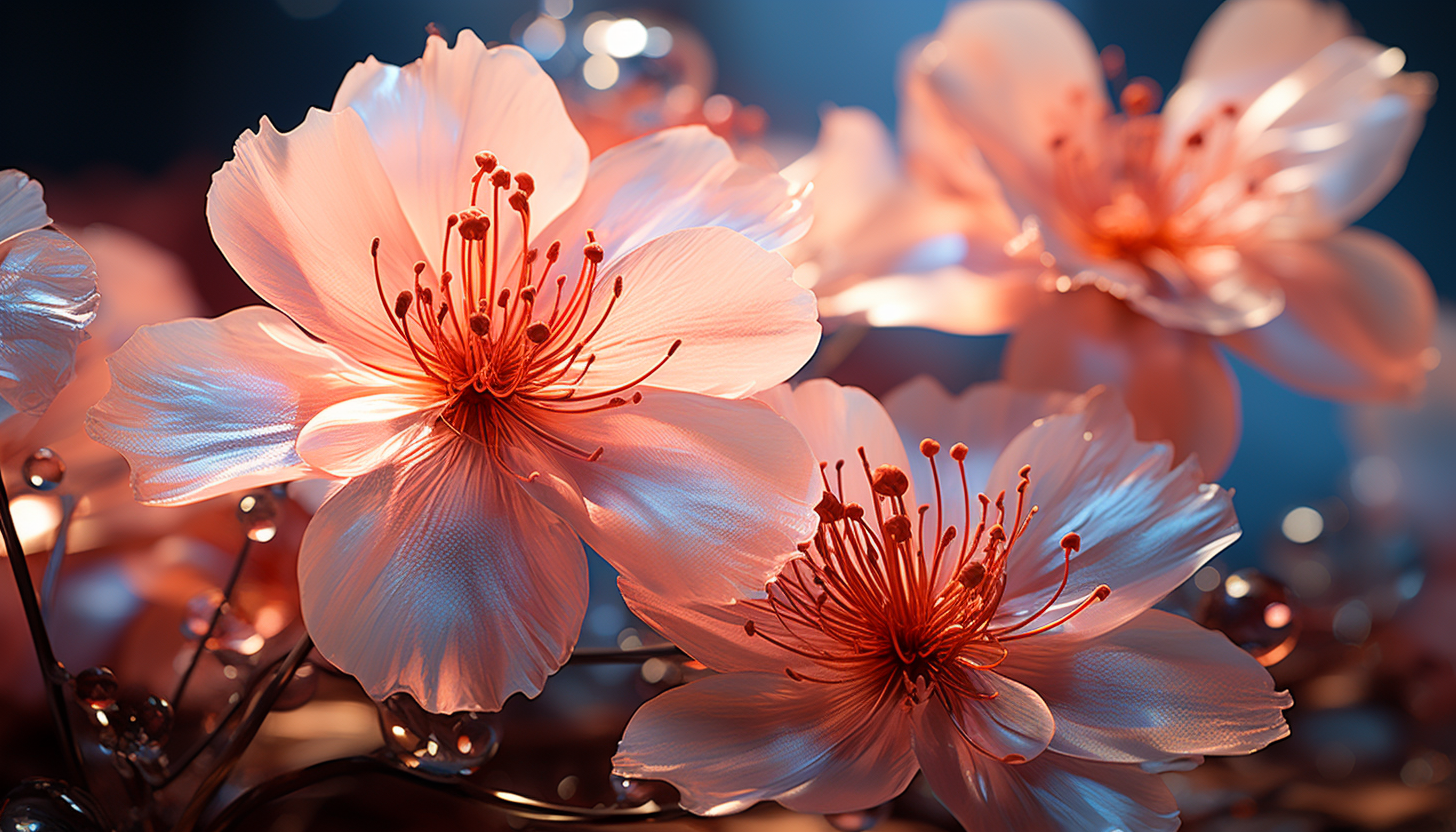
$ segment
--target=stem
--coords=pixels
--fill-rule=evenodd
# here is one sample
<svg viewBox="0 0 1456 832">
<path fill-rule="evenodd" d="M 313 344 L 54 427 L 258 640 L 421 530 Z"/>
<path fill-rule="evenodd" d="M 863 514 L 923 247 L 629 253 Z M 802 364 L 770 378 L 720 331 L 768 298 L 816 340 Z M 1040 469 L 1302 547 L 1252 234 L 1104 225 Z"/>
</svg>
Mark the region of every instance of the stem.
<svg viewBox="0 0 1456 832">
<path fill-rule="evenodd" d="M 637 663 L 649 658 L 686 658 L 686 654 L 675 645 L 668 644 L 631 649 L 601 648 L 576 648 L 565 664 L 571 665 Z"/>
<path fill-rule="evenodd" d="M 313 647 L 312 637 L 305 634 L 281 663 L 279 670 L 260 695 L 252 702 L 242 718 L 235 732 L 224 747 L 218 758 L 185 808 L 173 832 L 192 832 L 197 826 L 204 812 L 228 778 L 257 733 L 267 715 L 291 678 Z"/>
<path fill-rule="evenodd" d="M 77 504 L 76 496 L 69 494 L 61 495 L 62 518 L 58 527 L 56 539 L 43 578 L 41 592 L 41 607 L 43 616 L 50 615 L 55 605 L 60 572 L 66 552 L 69 528 L 71 524 Z"/>
<path fill-rule="evenodd" d="M 155 789 L 165 788 L 180 776 L 203 751 L 217 739 L 242 708 L 256 693 L 258 685 L 267 673 L 272 673 L 285 659 L 281 657 L 261 668 L 252 676 L 236 702 L 231 703 L 226 711 L 222 713 L 214 730 L 205 734 L 184 754 L 180 756 L 168 768 L 167 774 L 152 784 Z"/>
<path fill-rule="evenodd" d="M 171 703 L 174 713 L 180 708 L 180 701 L 189 680 L 206 648 L 207 641 L 212 637 L 223 613 L 229 603 L 245 562 L 252 540 L 246 537 L 224 587 L 221 600 L 213 612 L 206 630 L 199 640 L 197 648 L 179 679 Z"/>
<path fill-rule="evenodd" d="M 332 778 L 370 774 L 385 776 L 475 802 L 516 817 L 539 822 L 576 823 L 607 825 L 653 820 L 672 819 L 686 815 L 680 807 L 661 807 L 652 801 L 637 807 L 613 808 L 588 808 L 548 803 L 508 792 L 482 788 L 466 782 L 454 782 L 430 779 L 405 771 L 376 756 L 356 756 L 327 761 L 272 778 L 247 791 L 223 810 L 208 828 L 206 832 L 225 832 L 236 827 L 246 816 L 270 802 Z"/>
<path fill-rule="evenodd" d="M 62 748 L 71 781 L 82 788 L 87 788 L 87 780 L 80 753 L 67 712 L 67 701 L 63 687 L 69 676 L 53 652 L 27 562 L 10 509 L 8 494 L 0 477 L 0 525 L 3 529 L 5 548 L 19 593 L 41 672 L 42 679 L 47 688 L 50 711 L 62 741 Z"/>
</svg>

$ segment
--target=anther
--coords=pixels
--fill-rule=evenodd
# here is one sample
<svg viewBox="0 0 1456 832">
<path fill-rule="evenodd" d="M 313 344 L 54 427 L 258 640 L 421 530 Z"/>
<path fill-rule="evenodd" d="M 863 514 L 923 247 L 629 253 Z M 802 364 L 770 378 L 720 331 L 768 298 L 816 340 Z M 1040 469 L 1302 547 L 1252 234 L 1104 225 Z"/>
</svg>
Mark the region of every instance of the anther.
<svg viewBox="0 0 1456 832">
<path fill-rule="evenodd" d="M 537 290 L 532 286 L 527 286 L 520 291 L 519 296 L 521 302 L 529 304 L 534 302 L 537 296 Z"/>
<path fill-rule="evenodd" d="M 1091 595 L 1099 602 L 1104 601 L 1110 596 L 1111 588 L 1107 585 L 1103 584 L 1098 586 Z"/>
<path fill-rule="evenodd" d="M 987 533 L 988 539 L 992 541 L 1004 541 L 1006 538 L 1006 534 L 1002 525 L 998 523 L 990 527 Z"/>
<path fill-rule="evenodd" d="M 450 306 L 443 301 L 438 308 L 435 316 L 437 325 L 442 324 L 449 312 Z"/>
<path fill-rule="evenodd" d="M 490 227 L 490 220 L 483 212 L 472 208 L 461 212 L 459 220 L 459 233 L 463 239 L 474 241 L 484 240 Z"/>
<path fill-rule="evenodd" d="M 543 343 L 549 339 L 551 335 L 551 331 L 547 325 L 538 321 L 533 323 L 527 327 L 525 334 L 528 340 L 534 343 L 539 344 Z"/>
<path fill-rule="evenodd" d="M 840 521 L 845 515 L 845 507 L 833 493 L 825 490 L 821 499 L 814 509 L 821 519 L 821 522 L 830 523 Z"/>
<path fill-rule="evenodd" d="M 910 539 L 912 528 L 909 518 L 901 514 L 896 514 L 884 522 L 884 533 L 887 538 L 896 542 L 903 542 Z"/>
<path fill-rule="evenodd" d="M 478 336 L 485 337 L 489 330 L 489 319 L 483 315 L 477 314 L 472 314 L 469 319 L 469 326 L 472 332 Z"/>
<path fill-rule="evenodd" d="M 754 622 L 746 619 L 743 626 L 746 634 L 750 637 L 756 636 L 756 628 Z"/>
<path fill-rule="evenodd" d="M 583 249 L 584 257 L 589 261 L 595 264 L 601 262 L 604 256 L 604 249 L 599 243 L 593 242 L 586 245 Z"/>
<path fill-rule="evenodd" d="M 852 502 L 844 505 L 844 514 L 846 518 L 852 522 L 857 522 L 863 519 L 865 512 L 863 507 L 857 503 Z"/>
<path fill-rule="evenodd" d="M 901 470 L 892 464 L 883 464 L 875 469 L 871 478 L 871 485 L 874 492 L 881 495 L 895 497 L 903 496 L 908 490 L 909 483 L 908 476 Z"/>
<path fill-rule="evenodd" d="M 1073 551 L 1080 551 L 1080 535 L 1074 532 L 1064 535 L 1060 544 L 1062 549 Z"/>
<path fill-rule="evenodd" d="M 511 182 L 511 174 L 506 168 L 497 168 L 491 175 L 491 182 L 494 187 L 500 188 L 504 188 L 509 186 Z"/>
<path fill-rule="evenodd" d="M 561 245 L 559 241 L 553 241 L 548 248 L 546 256 L 549 261 L 554 261 L 558 259 Z"/>
<path fill-rule="evenodd" d="M 428 287 L 420 287 L 418 290 L 418 295 L 421 305 L 425 307 L 433 308 L 433 295 L 432 290 Z"/>
<path fill-rule="evenodd" d="M 510 294 L 510 289 L 502 289 L 497 300 L 497 305 L 502 308 L 506 308 L 509 302 Z"/>
<path fill-rule="evenodd" d="M 527 195 L 523 192 L 517 191 L 511 194 L 508 199 L 508 203 L 512 209 L 518 212 L 527 212 L 529 207 Z"/>
<path fill-rule="evenodd" d="M 498 163 L 497 157 L 492 153 L 487 151 L 475 154 L 475 163 L 483 170 L 488 173 L 494 170 Z"/>
<path fill-rule="evenodd" d="M 962 443 L 957 443 L 950 449 L 950 454 L 953 459 L 958 462 L 962 461 L 968 456 L 968 446 Z"/>
<path fill-rule="evenodd" d="M 599 445 L 589 456 L 587 461 L 594 462 L 600 458 L 604 452 L 604 447 Z"/>
<path fill-rule="evenodd" d="M 623 277 L 619 275 L 615 278 L 613 290 L 615 297 L 620 297 L 623 290 Z"/>
<path fill-rule="evenodd" d="M 529 173 L 521 172 L 515 175 L 514 180 L 517 187 L 528 199 L 533 194 L 535 186 L 533 177 Z"/>
<path fill-rule="evenodd" d="M 969 590 L 974 589 L 981 584 L 984 579 L 986 572 L 985 566 L 979 562 L 975 562 L 967 565 L 957 576 L 957 581 L 964 587 Z"/>
<path fill-rule="evenodd" d="M 524 259 L 525 265 L 531 265 L 538 259 L 539 249 L 533 248 L 526 252 Z"/>
<path fill-rule="evenodd" d="M 397 296 L 394 308 L 395 316 L 402 319 L 406 318 L 413 298 L 412 294 L 407 291 L 403 291 Z"/>
<path fill-rule="evenodd" d="M 683 343 L 681 339 L 677 339 L 669 348 L 666 356 L 671 357 L 680 348 Z"/>
<path fill-rule="evenodd" d="M 379 237 L 374 237 L 371 246 L 371 256 L 377 256 L 381 241 Z"/>
<path fill-rule="evenodd" d="M 925 438 L 919 443 L 919 449 L 922 454 L 928 458 L 934 457 L 940 451 L 941 447 L 939 443 L 933 439 Z"/>
<path fill-rule="evenodd" d="M 1028 479 L 1032 467 L 1028 464 L 1021 467 L 1018 472 L 1018 477 L 1023 480 Z"/>
<path fill-rule="evenodd" d="M 428 265 L 423 261 L 417 261 L 414 265 L 413 270 L 416 277 L 420 276 L 424 272 Z"/>
<path fill-rule="evenodd" d="M 1155 109 L 1160 102 L 1161 91 L 1155 82 L 1147 78 L 1138 78 L 1128 83 L 1120 95 L 1120 103 L 1124 112 L 1133 117 L 1145 115 Z"/>
</svg>

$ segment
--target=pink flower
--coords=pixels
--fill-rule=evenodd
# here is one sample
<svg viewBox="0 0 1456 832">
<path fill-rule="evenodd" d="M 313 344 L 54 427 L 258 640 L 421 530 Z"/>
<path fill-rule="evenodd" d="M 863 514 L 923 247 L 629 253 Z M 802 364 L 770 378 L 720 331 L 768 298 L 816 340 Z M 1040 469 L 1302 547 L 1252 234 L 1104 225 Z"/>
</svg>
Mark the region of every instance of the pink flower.
<svg viewBox="0 0 1456 832">
<path fill-rule="evenodd" d="M 993 219 L 965 232 L 959 256 L 855 280 L 819 292 L 825 308 L 966 334 L 1015 329 L 1004 359 L 1005 378 L 1016 384 L 1076 389 L 1107 382 L 1123 392 L 1144 438 L 1170 438 L 1181 454 L 1196 451 L 1211 472 L 1225 469 L 1239 435 L 1238 391 L 1220 343 L 1296 389 L 1335 399 L 1398 398 L 1419 390 L 1429 361 L 1435 299 L 1427 274 L 1401 247 L 1374 232 L 1345 227 L 1377 202 L 1398 178 L 1422 125 L 1433 84 L 1427 75 L 1403 73 L 1404 54 L 1355 35 L 1343 8 L 1310 0 L 1230 0 L 1209 20 L 1188 58 L 1183 79 L 1159 114 L 1157 85 L 1137 78 L 1120 89 L 1121 114 L 1114 112 L 1099 56 L 1082 28 L 1062 6 L 1043 0 L 972 0 L 950 9 L 935 36 L 906 57 L 901 138 L 916 185 L 940 201 L 960 201 Z M 1040 306 L 1019 301 L 1038 273 L 1047 295 Z M 1025 227 L 1007 229 L 1005 206 L 1030 219 Z M 899 235 L 900 252 L 919 244 L 913 236 Z"/>
<path fill-rule="evenodd" d="M 94 264 L 84 251 L 66 236 L 45 227 L 50 224 L 40 184 L 17 170 L 0 170 L 0 423 L 14 431 L 13 417 L 39 416 L 73 376 L 76 350 L 86 337 L 85 329 L 95 316 L 99 298 L 96 292 Z"/>
<path fill-rule="evenodd" d="M 644 705 L 628 725 L 613 766 L 620 776 L 669 780 L 692 812 L 720 815 L 768 798 L 807 813 L 871 808 L 900 794 L 918 770 L 967 830 L 1173 830 L 1178 809 L 1153 771 L 1203 755 L 1248 753 L 1288 734 L 1280 711 L 1292 703 L 1257 662 L 1219 634 L 1150 607 L 1240 534 L 1227 491 L 1206 483 L 1193 460 L 1174 466 L 1169 446 L 1135 441 L 1131 419 L 1114 394 L 1068 395 L 1020 392 L 1002 385 L 980 386 L 955 399 L 923 378 L 898 389 L 888 400 L 897 424 L 864 392 L 820 380 L 762 395 L 803 431 L 822 466 L 824 489 L 816 537 L 760 593 L 726 604 L 692 596 L 666 598 L 624 576 L 619 583 L 635 612 L 719 674 L 666 692 Z M 965 440 L 944 453 L 933 439 L 901 444 L 926 435 Z M 995 499 L 971 496 L 981 483 Z"/>
<path fill-rule="evenodd" d="M 742 168 L 724 143 L 701 128 L 669 129 L 590 160 L 551 81 L 525 52 L 514 47 L 488 48 L 466 30 L 453 48 L 431 36 L 422 59 L 402 69 L 370 59 L 349 71 L 329 112 L 312 110 L 298 129 L 281 134 L 265 119 L 215 177 L 207 211 L 218 246 L 252 289 L 283 311 L 251 306 L 217 318 L 145 328 L 112 360 L 113 390 L 91 413 L 91 434 L 127 455 L 140 500 L 173 505 L 262 483 L 316 476 L 348 480 L 318 509 L 301 545 L 299 573 L 304 619 L 321 652 L 378 698 L 406 690 L 433 711 L 494 710 L 515 691 L 533 695 L 571 652 L 587 602 L 586 566 L 578 536 L 623 571 L 664 593 L 691 587 L 725 598 L 763 579 L 813 527 L 813 495 L 802 438 L 764 404 L 733 399 L 784 380 L 814 351 L 819 333 L 812 296 L 792 283 L 789 264 L 768 250 L 800 235 L 808 214 L 778 176 Z"/>
</svg>

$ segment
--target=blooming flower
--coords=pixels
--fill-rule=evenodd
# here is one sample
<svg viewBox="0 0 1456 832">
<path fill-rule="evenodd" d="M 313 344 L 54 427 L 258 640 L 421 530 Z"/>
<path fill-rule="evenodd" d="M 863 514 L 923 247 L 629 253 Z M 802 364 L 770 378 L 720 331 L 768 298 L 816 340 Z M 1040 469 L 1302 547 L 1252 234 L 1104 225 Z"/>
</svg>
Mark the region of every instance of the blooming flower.
<svg viewBox="0 0 1456 832">
<path fill-rule="evenodd" d="M 623 594 L 639 615 L 719 674 L 667 692 L 645 704 L 628 725 L 613 764 L 621 776 L 668 780 L 693 812 L 718 815 L 770 798 L 796 810 L 827 813 L 867 809 L 897 796 L 918 770 L 967 830 L 1175 829 L 1176 804 L 1151 771 L 1201 755 L 1250 752 L 1288 733 L 1280 710 L 1292 704 L 1258 663 L 1221 635 L 1149 607 L 1239 535 L 1228 492 L 1205 483 L 1194 460 L 1174 466 L 1169 446 L 1135 441 L 1131 419 L 1113 393 L 1078 396 L 1019 392 L 1001 384 L 977 387 L 955 400 L 929 380 L 917 380 L 890 395 L 899 428 L 868 394 L 819 380 L 762 394 L 803 432 L 822 463 L 821 523 L 812 541 L 760 593 L 725 604 L 692 597 L 667 598 L 622 577 Z M 945 452 L 935 439 L 901 443 L 926 435 L 965 439 Z M 980 482 L 994 498 L 971 495 Z"/>
<path fill-rule="evenodd" d="M 12 419 L 40 416 L 73 375 L 76 349 L 86 339 L 85 328 L 95 316 L 99 298 L 96 291 L 94 266 L 88 255 L 70 239 L 50 228 L 41 186 L 17 170 L 0 170 L 0 424 L 5 424 L 7 433 L 18 428 Z"/>
<path fill-rule="evenodd" d="M 432 711 L 497 709 L 516 690 L 533 696 L 571 651 L 586 604 L 586 567 L 578 536 L 623 571 L 664 593 L 692 585 L 725 598 L 769 573 L 814 526 L 806 447 L 792 427 L 760 402 L 733 400 L 784 380 L 811 354 L 819 338 L 812 297 L 794 284 L 786 261 L 769 251 L 802 233 L 808 213 L 779 176 L 742 168 L 724 143 L 701 128 L 667 130 L 590 160 L 550 80 L 524 51 L 510 46 L 490 49 L 465 30 L 453 48 L 431 36 L 422 59 L 402 69 L 370 59 L 349 71 L 329 112 L 312 110 L 298 129 L 281 134 L 265 119 L 215 177 L 207 210 L 217 244 L 250 287 L 280 310 L 251 306 L 220 317 L 145 328 L 112 360 L 113 390 L 91 413 L 92 436 L 127 455 L 139 499 L 171 505 L 266 482 L 322 476 L 348 481 L 317 510 L 301 545 L 299 573 L 305 623 L 322 653 L 380 698 L 406 690 Z"/>
<path fill-rule="evenodd" d="M 1062 6 L 1043 0 L 973 0 L 950 9 L 935 36 L 907 57 L 900 132 L 912 178 L 940 200 L 961 201 L 989 220 L 966 232 L 959 251 L 898 271 L 842 276 L 837 284 L 816 288 L 828 309 L 966 334 L 1015 329 L 1004 359 L 1005 377 L 1016 384 L 1078 389 L 1105 382 L 1122 390 L 1145 438 L 1170 438 L 1182 453 L 1196 450 L 1210 471 L 1223 471 L 1238 441 L 1238 390 L 1219 343 L 1302 392 L 1333 398 L 1398 398 L 1418 390 L 1429 363 L 1435 299 L 1427 275 L 1405 251 L 1382 235 L 1345 227 L 1375 204 L 1395 182 L 1421 129 L 1432 86 L 1429 76 L 1401 72 L 1405 55 L 1355 35 L 1341 7 L 1311 0 L 1230 0 L 1207 23 L 1186 63 L 1182 82 L 1157 114 L 1159 92 L 1151 81 L 1135 80 L 1121 87 L 1119 115 L 1108 99 L 1102 65 L 1085 32 Z M 1025 288 L 1038 275 L 1048 293 L 1040 305 L 1025 303 Z M 881 222 L 878 245 L 895 250 L 892 228 Z M 898 251 L 912 249 L 924 237 L 901 233 Z M 1008 229 L 1006 205 L 1029 222 Z"/>
</svg>

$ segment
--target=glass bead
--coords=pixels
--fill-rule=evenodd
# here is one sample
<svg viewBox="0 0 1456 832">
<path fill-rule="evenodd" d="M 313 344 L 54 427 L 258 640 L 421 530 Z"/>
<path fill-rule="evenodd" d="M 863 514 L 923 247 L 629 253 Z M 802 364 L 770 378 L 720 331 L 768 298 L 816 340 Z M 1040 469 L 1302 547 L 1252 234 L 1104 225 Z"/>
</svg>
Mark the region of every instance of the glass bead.
<svg viewBox="0 0 1456 832">
<path fill-rule="evenodd" d="M 260 489 L 248 493 L 239 500 L 236 513 L 239 522 L 248 538 L 256 542 L 266 543 L 276 537 L 278 508 L 277 501 L 272 492 L 268 490 Z"/>
<path fill-rule="evenodd" d="M 49 491 L 58 487 L 63 480 L 66 468 L 64 461 L 59 454 L 49 448 L 40 448 L 22 463 L 22 477 L 31 488 L 40 491 Z"/>
<path fill-rule="evenodd" d="M 59 780 L 34 778 L 25 780 L 8 792 L 0 809 L 0 832 L 106 832 L 113 828 L 97 801 L 86 791 Z"/>
<path fill-rule="evenodd" d="M 103 709 L 114 705 L 119 685 L 116 677 L 110 669 L 103 667 L 93 667 L 83 670 L 75 676 L 73 682 L 77 698 L 81 703 L 94 709 Z"/>
<path fill-rule="evenodd" d="M 436 714 L 426 711 L 407 693 L 396 694 L 377 704 L 383 736 L 388 749 L 401 766 L 436 776 L 451 777 L 471 774 L 494 755 L 500 744 L 495 715 L 466 711 L 449 714 Z"/>
<path fill-rule="evenodd" d="M 1203 595 L 1195 617 L 1199 624 L 1221 632 L 1265 666 L 1273 665 L 1287 656 L 1295 647 L 1302 626 L 1297 608 L 1284 584 L 1253 568 L 1232 573 L 1219 585 Z"/>
</svg>

